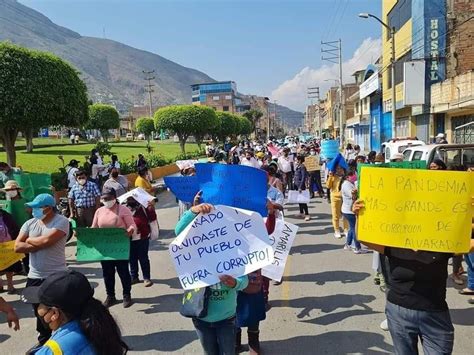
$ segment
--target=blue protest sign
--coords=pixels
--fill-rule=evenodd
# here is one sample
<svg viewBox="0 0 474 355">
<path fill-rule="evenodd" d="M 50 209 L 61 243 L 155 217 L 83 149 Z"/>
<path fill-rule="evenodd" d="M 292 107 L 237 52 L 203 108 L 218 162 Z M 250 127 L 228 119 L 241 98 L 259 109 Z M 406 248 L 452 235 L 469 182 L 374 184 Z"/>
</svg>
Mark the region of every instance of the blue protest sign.
<svg viewBox="0 0 474 355">
<path fill-rule="evenodd" d="M 177 177 L 164 177 L 165 184 L 171 191 L 176 197 L 179 200 L 192 203 L 196 194 L 199 190 L 199 182 L 197 176 L 179 176 Z"/>
<path fill-rule="evenodd" d="M 203 191 L 202 201 L 216 205 L 224 205 L 254 211 L 259 213 L 263 216 L 267 216 L 267 177 L 265 171 L 250 167 L 238 165 L 208 164 L 195 164 L 196 174 L 199 181 L 199 188 Z"/>
</svg>

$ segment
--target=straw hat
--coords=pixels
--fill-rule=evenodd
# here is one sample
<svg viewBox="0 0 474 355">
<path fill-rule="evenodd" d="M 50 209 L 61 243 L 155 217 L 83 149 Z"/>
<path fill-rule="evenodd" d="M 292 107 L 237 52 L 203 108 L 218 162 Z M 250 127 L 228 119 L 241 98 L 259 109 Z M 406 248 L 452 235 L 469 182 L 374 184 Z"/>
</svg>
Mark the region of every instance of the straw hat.
<svg viewBox="0 0 474 355">
<path fill-rule="evenodd" d="M 19 186 L 17 181 L 13 180 L 8 180 L 5 184 L 4 188 L 0 189 L 3 191 L 16 190 L 21 190 L 23 189 Z"/>
</svg>

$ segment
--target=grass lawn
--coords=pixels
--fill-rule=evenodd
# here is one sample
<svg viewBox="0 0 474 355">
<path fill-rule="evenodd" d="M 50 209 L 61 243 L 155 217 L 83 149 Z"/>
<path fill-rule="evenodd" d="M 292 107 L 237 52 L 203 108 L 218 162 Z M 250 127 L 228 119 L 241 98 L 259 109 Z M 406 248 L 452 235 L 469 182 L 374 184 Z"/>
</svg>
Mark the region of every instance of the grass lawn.
<svg viewBox="0 0 474 355">
<path fill-rule="evenodd" d="M 62 166 L 62 162 L 58 159 L 58 155 L 62 155 L 66 164 L 72 159 L 77 159 L 82 164 L 85 160 L 85 156 L 89 156 L 91 150 L 96 145 L 92 144 L 85 144 L 75 145 L 67 144 L 60 147 L 53 147 L 35 148 L 32 153 L 27 153 L 23 150 L 17 152 L 17 166 L 21 166 L 23 170 L 33 172 L 53 172 L 58 171 L 58 168 Z M 123 142 L 111 143 L 112 148 L 112 152 L 118 155 L 119 161 L 128 160 L 133 156 L 136 157 L 139 153 L 146 154 L 146 141 L 127 142 Z M 151 144 L 153 148 L 153 154 L 161 154 L 167 158 L 171 159 L 180 154 L 180 148 L 178 143 L 174 143 L 170 141 L 153 141 Z M 54 141 L 55 145 L 62 140 L 59 139 L 35 139 L 34 144 L 50 144 Z M 186 146 L 186 152 L 193 152 L 198 149 L 196 144 L 188 143 Z M 6 154 L 0 151 L 0 161 L 6 161 Z M 109 162 L 111 157 L 105 157 L 105 162 Z M 22 141 L 21 143 L 16 145 L 22 145 Z"/>
</svg>

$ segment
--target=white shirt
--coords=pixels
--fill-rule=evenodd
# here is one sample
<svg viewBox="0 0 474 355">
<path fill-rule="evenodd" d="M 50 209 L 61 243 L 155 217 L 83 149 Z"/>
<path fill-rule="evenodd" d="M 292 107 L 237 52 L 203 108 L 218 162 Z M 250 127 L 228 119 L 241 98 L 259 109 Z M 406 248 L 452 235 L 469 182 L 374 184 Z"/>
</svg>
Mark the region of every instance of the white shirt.
<svg viewBox="0 0 474 355">
<path fill-rule="evenodd" d="M 68 176 L 68 187 L 70 188 L 74 187 L 73 186 L 76 182 L 76 177 L 75 175 L 78 170 L 79 172 L 79 169 L 75 167 L 70 167 L 67 172 Z"/>
<path fill-rule="evenodd" d="M 352 192 L 356 187 L 353 183 L 347 180 L 345 180 L 342 184 L 341 189 L 342 199 L 342 203 L 341 212 L 347 214 L 354 214 L 352 211 L 353 200 L 352 197 Z"/>
<path fill-rule="evenodd" d="M 260 167 L 257 160 L 253 157 L 252 157 L 249 159 L 248 159 L 245 157 L 244 156 L 241 160 L 240 164 L 244 166 L 247 166 L 256 168 L 260 168 Z"/>
<path fill-rule="evenodd" d="M 292 160 L 289 156 L 287 157 L 282 156 L 278 158 L 278 166 L 281 172 L 285 173 L 291 172 L 291 164 Z"/>
</svg>

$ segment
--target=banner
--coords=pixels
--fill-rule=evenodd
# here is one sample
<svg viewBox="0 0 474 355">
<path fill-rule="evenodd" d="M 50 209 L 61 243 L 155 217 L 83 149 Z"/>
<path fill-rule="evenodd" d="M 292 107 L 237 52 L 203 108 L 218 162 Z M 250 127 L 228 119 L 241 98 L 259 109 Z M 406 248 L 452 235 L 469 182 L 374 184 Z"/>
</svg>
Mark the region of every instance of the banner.
<svg viewBox="0 0 474 355">
<path fill-rule="evenodd" d="M 226 206 L 216 206 L 210 214 L 199 214 L 168 247 L 175 266 L 182 288 L 188 290 L 213 285 L 219 282 L 219 275 L 230 275 L 234 277 L 242 276 L 271 264 L 273 260 L 273 249 L 268 243 L 268 235 L 265 225 L 261 216 L 255 212 L 238 209 Z"/>
<path fill-rule="evenodd" d="M 270 236 L 270 243 L 274 252 L 274 260 L 271 264 L 262 268 L 262 275 L 275 281 L 280 282 L 283 276 L 288 256 L 299 227 L 293 224 L 286 222 L 282 219 L 277 219 L 274 232 Z"/>
<path fill-rule="evenodd" d="M 28 202 L 33 200 L 38 194 L 45 193 L 52 194 L 51 183 L 51 174 L 30 173 L 22 172 L 21 173 L 13 175 L 13 179 L 18 182 L 18 183 L 23 190 L 21 193 L 22 197 Z"/>
<path fill-rule="evenodd" d="M 128 260 L 130 251 L 130 239 L 127 235 L 125 230 L 120 228 L 77 228 L 77 261 L 91 261 L 114 260 Z"/>
<path fill-rule="evenodd" d="M 196 164 L 196 174 L 199 180 L 199 187 L 203 192 L 202 197 L 202 201 L 216 205 L 225 205 L 257 212 L 262 216 L 267 216 L 267 176 L 264 171 L 250 167 L 238 165 L 210 164 Z"/>
<path fill-rule="evenodd" d="M 304 164 L 308 172 L 315 171 L 320 169 L 319 162 L 319 157 L 315 156 L 306 156 L 305 159 Z"/>
<path fill-rule="evenodd" d="M 273 159 L 274 158 L 278 158 L 279 154 L 279 152 L 278 148 L 274 146 L 269 144 L 268 146 L 267 144 L 267 148 L 270 153 L 271 153 Z"/>
<path fill-rule="evenodd" d="M 359 215 L 357 236 L 359 240 L 387 246 L 397 247 L 418 250 L 453 253 L 467 253 L 470 247 L 472 210 L 471 198 L 474 194 L 474 174 L 468 172 L 446 171 L 436 171 L 413 169 L 376 169 L 363 166 L 361 170 L 360 183 L 360 198 L 366 206 Z"/>
<path fill-rule="evenodd" d="M 6 242 L 0 243 L 0 271 L 1 271 L 21 260 L 25 257 L 25 255 L 21 253 L 16 253 L 14 250 L 15 241 L 14 240 Z"/>
<path fill-rule="evenodd" d="M 132 197 L 145 208 L 148 207 L 149 202 L 155 199 L 156 198 L 143 189 L 139 187 L 132 190 L 118 197 L 117 199 L 121 204 L 125 202 L 126 201 L 128 197 Z"/>
<path fill-rule="evenodd" d="M 199 182 L 197 176 L 178 176 L 176 177 L 164 177 L 165 184 L 176 197 L 180 201 L 192 203 L 197 192 L 199 192 Z"/>
<path fill-rule="evenodd" d="M 23 199 L 17 200 L 0 200 L 0 207 L 7 212 L 10 213 L 17 224 L 19 228 L 31 217 L 30 213 L 27 211 L 27 207 L 25 206 L 26 200 L 22 198 Z"/>
</svg>

